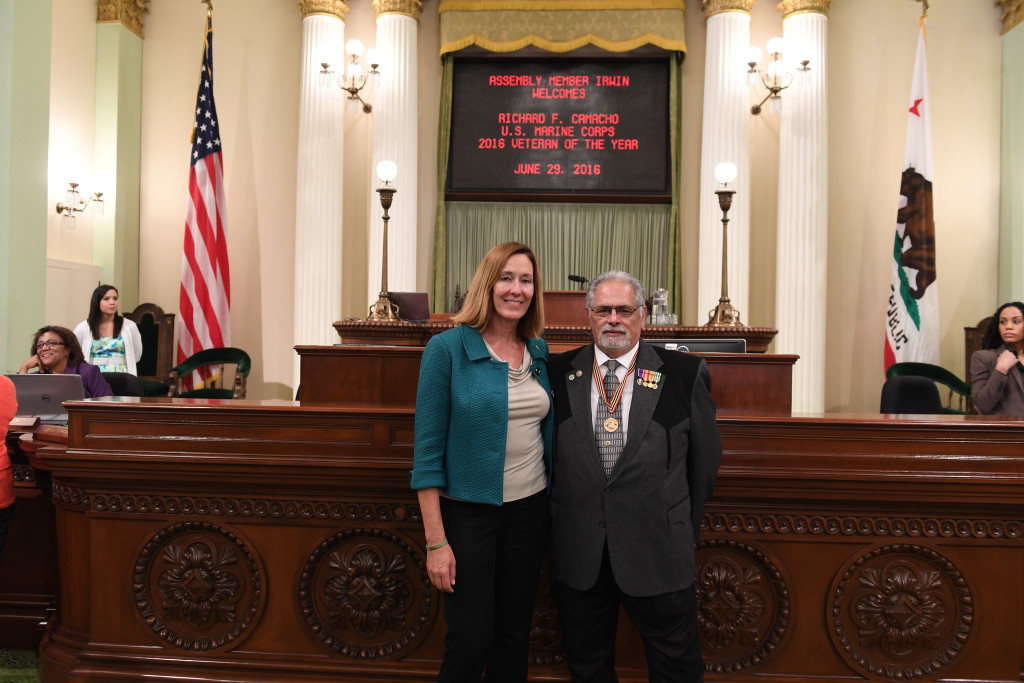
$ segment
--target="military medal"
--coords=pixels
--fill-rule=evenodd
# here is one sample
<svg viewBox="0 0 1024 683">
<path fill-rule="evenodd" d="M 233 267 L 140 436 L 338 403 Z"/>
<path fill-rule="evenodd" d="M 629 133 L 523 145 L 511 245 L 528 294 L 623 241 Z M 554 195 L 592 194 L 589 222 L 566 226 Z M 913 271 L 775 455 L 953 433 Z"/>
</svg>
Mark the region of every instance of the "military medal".
<svg viewBox="0 0 1024 683">
<path fill-rule="evenodd" d="M 639 369 L 637 372 L 637 383 L 638 385 L 653 389 L 657 389 L 662 377 L 661 373 L 656 371 L 645 369 Z"/>
<path fill-rule="evenodd" d="M 626 382 L 620 382 L 611 397 L 609 398 L 606 393 L 600 367 L 595 356 L 592 373 L 599 395 L 600 400 L 604 402 L 610 415 L 618 409 Z M 612 433 L 618 430 L 619 426 L 619 420 L 613 417 L 609 417 L 603 422 L 603 427 L 606 432 Z M 635 368 L 636 356 L 639 354 L 635 354 L 632 362 L 626 372 L 627 379 Z"/>
</svg>

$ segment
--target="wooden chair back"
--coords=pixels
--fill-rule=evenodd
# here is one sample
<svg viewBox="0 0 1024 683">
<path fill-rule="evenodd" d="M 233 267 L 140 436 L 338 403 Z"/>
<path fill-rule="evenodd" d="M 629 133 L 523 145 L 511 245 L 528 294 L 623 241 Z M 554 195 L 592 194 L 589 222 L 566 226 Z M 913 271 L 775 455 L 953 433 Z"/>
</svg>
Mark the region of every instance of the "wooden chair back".
<svg viewBox="0 0 1024 683">
<path fill-rule="evenodd" d="M 161 307 L 152 303 L 142 303 L 125 316 L 135 322 L 139 329 L 143 345 L 142 357 L 137 361 L 137 374 L 141 380 L 169 384 L 171 371 L 174 366 L 174 336 L 175 314 L 165 313 Z"/>
<path fill-rule="evenodd" d="M 993 316 L 987 316 L 979 321 L 975 327 L 964 327 L 965 342 L 964 346 L 965 356 L 965 361 L 964 365 L 966 382 L 970 383 L 970 363 L 973 353 L 981 349 L 983 337 L 991 322 Z"/>
</svg>

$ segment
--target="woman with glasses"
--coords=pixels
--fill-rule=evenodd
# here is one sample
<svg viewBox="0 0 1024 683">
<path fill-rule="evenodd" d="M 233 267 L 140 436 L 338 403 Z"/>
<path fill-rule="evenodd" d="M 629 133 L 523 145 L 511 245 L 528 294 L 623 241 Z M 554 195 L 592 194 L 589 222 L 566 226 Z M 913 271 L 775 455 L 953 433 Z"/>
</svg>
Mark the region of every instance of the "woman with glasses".
<svg viewBox="0 0 1024 683">
<path fill-rule="evenodd" d="M 134 322 L 119 314 L 119 294 L 117 289 L 111 285 L 103 284 L 96 288 L 92 294 L 88 318 L 79 323 L 74 329 L 74 333 L 80 343 L 87 360 L 98 367 L 103 372 L 126 372 L 137 376 L 137 362 L 142 354 L 142 340 L 138 329 Z"/>
<path fill-rule="evenodd" d="M 113 391 L 98 368 L 85 361 L 82 350 L 76 337 L 72 331 L 64 327 L 56 326 L 47 326 L 38 330 L 34 336 L 32 347 L 32 356 L 19 368 L 19 373 L 24 374 L 34 371 L 46 374 L 79 374 L 82 378 L 85 398 L 90 398 L 114 395 Z"/>
<path fill-rule="evenodd" d="M 463 309 L 452 320 L 460 325 L 431 338 L 423 353 L 416 400 L 414 460 L 410 486 L 417 491 L 425 533 L 427 573 L 432 584 L 443 593 L 446 630 L 444 659 L 437 680 L 441 683 L 479 683 L 486 673 L 488 683 L 524 683 L 527 679 L 531 623 L 536 587 L 546 546 L 549 520 L 546 488 L 550 479 L 552 416 L 547 364 L 548 350 L 543 338 L 543 308 L 540 272 L 535 255 L 526 244 L 508 241 L 487 252 L 473 277 Z"/>
</svg>

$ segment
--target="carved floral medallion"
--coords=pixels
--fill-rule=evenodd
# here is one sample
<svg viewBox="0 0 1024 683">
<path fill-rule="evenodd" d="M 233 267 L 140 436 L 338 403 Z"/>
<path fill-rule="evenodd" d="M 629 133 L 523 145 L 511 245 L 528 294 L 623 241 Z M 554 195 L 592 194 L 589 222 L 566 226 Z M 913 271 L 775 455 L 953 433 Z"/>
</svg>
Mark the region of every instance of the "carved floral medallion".
<svg viewBox="0 0 1024 683">
<path fill-rule="evenodd" d="M 858 557 L 840 576 L 834 584 L 830 627 L 845 659 L 853 666 L 873 676 L 891 680 L 908 680 L 939 675 L 963 650 L 970 637 L 973 621 L 973 596 L 965 578 L 950 560 L 931 549 L 909 544 L 886 545 Z"/>
<path fill-rule="evenodd" d="M 235 534 L 213 524 L 200 522 L 184 522 L 167 528 L 155 535 L 143 548 L 136 561 L 132 585 L 136 606 L 145 623 L 159 639 L 177 648 L 192 651 L 206 651 L 234 644 L 262 612 L 264 597 L 263 570 L 246 546 Z"/>
<path fill-rule="evenodd" d="M 786 632 L 790 613 L 790 600 L 787 586 L 776 566 L 765 554 L 746 544 L 727 540 L 706 540 L 699 545 L 697 553 L 697 575 L 695 581 L 699 601 L 698 622 L 704 658 L 709 671 L 716 673 L 738 672 L 761 663 L 779 646 Z"/>
<path fill-rule="evenodd" d="M 387 659 L 399 656 L 428 631 L 429 624 L 435 619 L 433 594 L 422 558 L 403 539 L 378 529 L 356 529 L 339 533 L 326 540 L 311 553 L 300 576 L 298 597 L 303 619 L 314 636 L 326 646 L 345 656 L 357 659 Z"/>
</svg>

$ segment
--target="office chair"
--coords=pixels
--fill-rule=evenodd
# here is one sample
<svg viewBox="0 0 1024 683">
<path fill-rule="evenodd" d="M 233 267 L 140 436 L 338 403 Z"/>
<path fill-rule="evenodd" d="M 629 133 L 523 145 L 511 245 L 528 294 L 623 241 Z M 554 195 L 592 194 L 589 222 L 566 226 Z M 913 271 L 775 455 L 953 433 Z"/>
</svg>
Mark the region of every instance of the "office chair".
<svg viewBox="0 0 1024 683">
<path fill-rule="evenodd" d="M 136 376 L 132 374 L 124 372 L 107 372 L 102 375 L 111 387 L 114 396 L 127 396 L 140 397 L 145 396 L 145 389 L 142 381 Z"/>
<path fill-rule="evenodd" d="M 948 414 L 949 410 L 943 407 L 935 382 L 929 378 L 913 375 L 898 375 L 888 378 L 882 388 L 880 407 L 880 412 L 884 414 Z"/>
<path fill-rule="evenodd" d="M 246 395 L 246 381 L 251 368 L 250 356 L 243 350 L 232 347 L 204 349 L 196 353 L 172 369 L 169 395 L 186 398 L 204 398 L 243 399 Z M 209 386 L 188 390 L 184 390 L 184 381 L 191 373 L 205 370 L 204 376 L 211 374 L 215 375 L 213 382 L 224 381 L 223 364 L 235 365 L 234 379 L 232 388 Z"/>
</svg>

